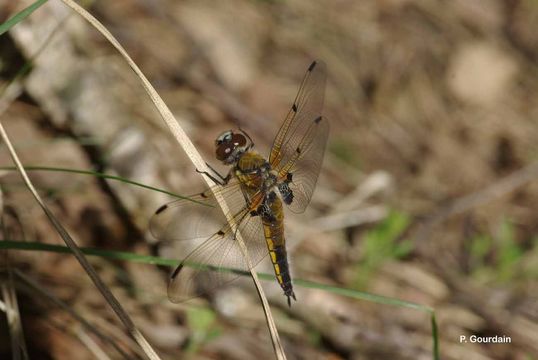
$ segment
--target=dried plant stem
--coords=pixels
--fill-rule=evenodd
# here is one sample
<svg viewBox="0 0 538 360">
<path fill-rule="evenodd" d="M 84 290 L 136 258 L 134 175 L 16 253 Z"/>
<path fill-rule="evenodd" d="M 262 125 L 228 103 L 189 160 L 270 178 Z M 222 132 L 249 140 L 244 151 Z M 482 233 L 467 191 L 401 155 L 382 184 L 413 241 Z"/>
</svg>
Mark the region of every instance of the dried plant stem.
<svg viewBox="0 0 538 360">
<path fill-rule="evenodd" d="M 5 257 L 4 262 L 6 269 L 1 270 L 7 270 L 5 278 L 0 284 L 0 298 L 4 299 L 3 306 L 0 306 L 0 310 L 5 311 L 10 336 L 13 359 L 29 359 L 28 353 L 24 337 L 24 333 L 20 313 L 11 266 L 8 257 L 8 253 L 7 250 L 2 252 L 1 256 Z"/>
<path fill-rule="evenodd" d="M 73 331 L 78 338 L 89 350 L 95 357 L 96 359 L 101 360 L 112 360 L 91 337 L 85 332 L 83 328 L 79 327 Z"/>
<path fill-rule="evenodd" d="M 5 306 L 1 310 L 5 311 L 11 342 L 12 357 L 16 360 L 29 358 L 25 340 L 23 328 L 21 319 L 13 275 L 13 271 L 11 266 L 8 249 L 0 251 L 0 272 L 6 272 L 5 276 L 0 283 L 0 297 L 4 300 L 3 304 L 0 300 L 0 304 Z M 2 242 L 7 240 L 9 237 L 5 221 L 3 197 L 2 189 L 0 187 L 0 230 L 3 237 Z"/>
<path fill-rule="evenodd" d="M 28 289 L 34 295 L 36 294 L 47 299 L 63 310 L 77 320 L 83 328 L 92 333 L 105 343 L 110 344 L 122 357 L 126 359 L 130 357 L 117 343 L 115 338 L 106 335 L 101 332 L 81 315 L 71 307 L 56 297 L 34 280 L 15 268 L 14 274 Z"/>
<path fill-rule="evenodd" d="M 136 327 L 133 322 L 117 300 L 108 288 L 102 281 L 70 235 L 56 218 L 43 201 L 33 185 L 19 159 L 3 126 L 2 122 L 0 122 L 0 135 L 5 143 L 11 156 L 13 161 L 22 177 L 24 182 L 49 219 L 52 224 L 93 282 L 117 315 L 128 331 L 141 347 L 150 359 L 160 359 L 156 353 Z"/>
<path fill-rule="evenodd" d="M 190 140 L 184 131 L 180 126 L 169 109 L 153 87 L 142 72 L 119 43 L 107 29 L 94 17 L 72 0 L 61 0 L 94 26 L 116 49 L 123 57 L 141 81 L 143 86 L 146 91 L 173 135 L 197 169 L 204 171 L 208 170 L 203 159 Z M 250 270 L 251 275 L 262 303 L 265 315 L 271 336 L 273 346 L 277 359 L 285 359 L 285 356 L 275 323 L 273 318 L 265 295 L 256 273 L 254 270 L 244 242 L 239 231 L 237 239 Z M 221 194 L 215 193 L 215 197 L 222 209 L 224 214 L 226 214 L 231 227 L 235 230 L 237 225 L 232 217 L 228 215 L 230 213 L 227 205 Z M 204 179 L 210 187 L 214 184 L 208 177 L 204 175 Z"/>
</svg>

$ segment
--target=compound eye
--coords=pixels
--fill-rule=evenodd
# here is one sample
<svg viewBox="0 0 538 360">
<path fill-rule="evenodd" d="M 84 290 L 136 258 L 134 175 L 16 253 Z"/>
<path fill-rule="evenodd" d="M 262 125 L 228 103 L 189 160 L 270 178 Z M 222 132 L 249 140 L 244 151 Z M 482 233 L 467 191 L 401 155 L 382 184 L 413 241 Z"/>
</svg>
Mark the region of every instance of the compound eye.
<svg viewBox="0 0 538 360">
<path fill-rule="evenodd" d="M 241 147 L 245 146 L 247 142 L 246 137 L 241 134 L 233 134 L 233 135 L 231 138 L 231 142 L 234 146 Z"/>
<path fill-rule="evenodd" d="M 232 144 L 224 143 L 217 147 L 216 152 L 216 158 L 220 161 L 222 161 L 229 157 L 232 152 L 234 147 Z"/>
</svg>

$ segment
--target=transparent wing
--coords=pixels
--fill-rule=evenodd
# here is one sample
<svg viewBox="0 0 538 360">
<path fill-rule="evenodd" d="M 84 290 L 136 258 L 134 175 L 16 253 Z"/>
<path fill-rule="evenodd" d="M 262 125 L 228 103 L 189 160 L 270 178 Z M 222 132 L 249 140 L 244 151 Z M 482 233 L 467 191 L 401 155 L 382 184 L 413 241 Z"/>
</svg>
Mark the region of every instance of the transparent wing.
<svg viewBox="0 0 538 360">
<path fill-rule="evenodd" d="M 157 210 L 150 220 L 149 227 L 151 234 L 157 239 L 164 241 L 191 240 L 206 238 L 218 231 L 226 222 L 226 218 L 223 213 L 214 196 L 214 192 L 219 193 L 225 198 L 230 209 L 231 214 L 235 214 L 247 205 L 241 188 L 241 184 L 233 177 L 228 184 L 223 187 L 217 185 L 201 193 L 191 196 L 187 199 L 179 199 L 163 205 Z"/>
<path fill-rule="evenodd" d="M 323 158 L 329 130 L 329 124 L 327 119 L 323 117 L 319 117 L 311 122 L 310 128 L 306 131 L 293 156 L 291 156 L 287 162 L 280 165 L 277 171 L 279 172 L 279 178 L 286 179 L 288 173 L 292 174 L 292 181 L 289 186 L 293 193 L 294 197 L 292 203 L 288 205 L 289 209 L 296 213 L 302 213 L 308 205 L 312 196 L 317 181 Z"/>
<path fill-rule="evenodd" d="M 208 294 L 238 278 L 240 274 L 236 271 L 231 272 L 222 268 L 231 268 L 243 272 L 249 271 L 249 267 L 236 238 L 237 233 L 232 230 L 228 224 L 206 240 L 186 257 L 173 272 L 168 287 L 168 297 L 173 302 L 182 302 L 203 295 Z M 245 243 L 252 266 L 256 266 L 268 253 L 264 238 L 262 223 L 258 216 L 251 216 L 247 209 L 239 213 L 235 217 L 240 224 L 238 228 Z"/>
<path fill-rule="evenodd" d="M 233 231 L 216 200 L 212 190 L 223 196 L 228 204 L 230 215 L 234 220 L 246 246 L 252 266 L 257 265 L 268 253 L 263 232 L 263 227 L 260 219 L 250 215 L 250 206 L 246 203 L 257 204 L 263 199 L 263 194 L 259 192 L 248 198 L 243 193 L 241 184 L 233 177 L 225 187 L 216 186 L 201 193 L 185 199 L 176 200 L 160 207 L 150 221 L 150 232 L 157 238 L 164 241 L 185 240 L 193 240 L 200 244 L 189 254 L 183 260 L 172 274 L 168 288 L 169 299 L 173 302 L 180 302 L 206 294 L 234 280 L 240 275 L 236 272 L 224 272 L 218 268 L 231 268 L 241 271 L 250 270 L 236 239 L 237 233 Z"/>
<path fill-rule="evenodd" d="M 327 120 L 321 116 L 324 99 L 326 80 L 326 67 L 324 63 L 319 61 L 314 61 L 307 70 L 293 105 L 278 133 L 273 143 L 269 160 L 272 168 L 278 171 L 281 179 L 285 179 L 288 173 L 292 173 L 292 182 L 289 186 L 295 197 L 289 207 L 293 212 L 302 213 L 309 203 L 315 187 L 322 161 L 329 130 L 329 125 Z"/>
</svg>

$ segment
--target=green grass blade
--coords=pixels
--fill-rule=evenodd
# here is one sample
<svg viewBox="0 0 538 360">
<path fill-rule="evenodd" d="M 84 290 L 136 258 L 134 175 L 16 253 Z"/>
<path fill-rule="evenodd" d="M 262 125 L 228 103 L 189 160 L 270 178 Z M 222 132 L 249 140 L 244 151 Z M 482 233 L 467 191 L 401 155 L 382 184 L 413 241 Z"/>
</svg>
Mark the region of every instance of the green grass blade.
<svg viewBox="0 0 538 360">
<path fill-rule="evenodd" d="M 296 279 L 293 284 L 306 288 L 317 289 L 356 299 L 360 299 L 383 304 L 405 307 L 423 311 L 428 313 L 432 313 L 433 309 L 423 305 L 413 303 L 350 289 L 342 288 L 300 279 Z M 115 260 L 122 260 L 153 265 L 174 266 L 178 265 L 178 260 L 145 255 L 141 255 L 129 252 L 112 251 L 93 248 L 81 248 L 84 254 L 94 256 Z M 71 251 L 66 246 L 41 243 L 37 242 L 24 242 L 7 240 L 5 241 L 0 241 L 0 249 L 43 251 L 61 253 L 70 253 Z M 240 275 L 249 276 L 250 272 L 224 267 L 210 268 L 215 271 L 230 272 L 236 273 Z M 259 277 L 265 280 L 274 280 L 274 274 L 259 273 Z M 187 264 L 185 265 L 211 269 L 203 264 Z"/>
<path fill-rule="evenodd" d="M 23 20 L 45 3 L 48 1 L 46 0 L 37 0 L 32 4 L 21 11 L 0 25 L 0 36 L 6 32 L 19 22 Z"/>
<path fill-rule="evenodd" d="M 404 307 L 424 312 L 431 315 L 432 336 L 433 344 L 433 359 L 439 360 L 439 352 L 438 329 L 434 310 L 430 307 L 423 305 L 355 290 L 323 284 L 301 279 L 294 279 L 294 285 L 306 288 L 317 289 L 348 297 L 387 305 Z M 110 251 L 92 248 L 80 248 L 85 255 L 96 256 L 113 260 L 121 260 L 153 265 L 158 265 L 172 267 L 178 265 L 178 260 L 145 255 L 141 255 L 129 252 Z M 47 244 L 34 242 L 7 241 L 0 241 L 0 250 L 19 250 L 42 251 L 61 253 L 72 253 L 67 246 Z M 228 272 L 232 272 L 244 276 L 249 276 L 250 272 L 229 268 L 221 267 L 213 270 Z M 258 273 L 259 278 L 265 280 L 270 281 L 274 280 L 274 275 L 266 273 Z M 209 267 L 197 264 L 186 264 L 194 266 L 209 269 Z"/>
<path fill-rule="evenodd" d="M 110 175 L 93 171 L 84 170 L 68 168 L 49 167 L 39 166 L 25 166 L 25 171 L 46 171 L 59 172 L 72 173 L 84 175 L 88 175 L 100 178 L 118 181 L 128 184 L 159 192 L 181 199 L 190 200 L 205 206 L 209 206 L 208 204 L 196 201 L 191 199 L 187 196 L 180 195 L 161 189 L 147 185 L 137 182 L 118 176 Z M 0 170 L 13 171 L 17 171 L 16 167 L 10 166 L 0 166 Z"/>
<path fill-rule="evenodd" d="M 433 356 L 434 360 L 438 360 L 440 359 L 439 350 L 438 329 L 435 313 L 432 309 L 431 316 L 431 324 L 433 343 Z"/>
<path fill-rule="evenodd" d="M 352 298 L 365 300 L 382 304 L 405 307 L 425 312 L 430 314 L 433 313 L 433 309 L 427 306 L 359 291 L 323 284 L 301 279 L 295 279 L 293 284 L 306 288 L 317 289 Z M 172 266 L 178 265 L 178 260 L 145 255 L 141 255 L 129 252 L 112 251 L 93 248 L 81 248 L 84 254 L 94 256 L 115 260 L 122 260 L 153 265 Z M 0 249 L 42 251 L 62 253 L 70 253 L 71 251 L 66 246 L 41 243 L 37 242 L 25 242 L 6 240 L 0 242 Z M 230 272 L 236 273 L 240 275 L 249 276 L 250 272 L 226 267 L 211 268 L 202 264 L 187 264 L 185 265 L 211 269 L 215 271 Z M 265 280 L 273 280 L 275 274 L 259 273 L 259 277 Z"/>
<path fill-rule="evenodd" d="M 86 255 L 96 256 L 113 260 L 122 260 L 153 265 L 174 266 L 178 264 L 178 260 L 168 259 L 158 257 L 141 255 L 128 252 L 111 251 L 92 248 L 81 248 L 82 252 Z M 70 254 L 71 250 L 67 246 L 41 243 L 37 242 L 26 242 L 5 240 L 0 242 L 0 250 L 18 250 L 41 251 Z"/>
<path fill-rule="evenodd" d="M 365 292 L 318 283 L 301 279 L 294 279 L 293 284 L 306 288 L 318 289 L 330 292 L 336 294 L 356 299 L 364 300 L 381 304 L 404 307 L 413 309 L 425 312 L 429 314 L 433 312 L 433 309 L 427 306 L 392 298 L 372 294 Z"/>
</svg>

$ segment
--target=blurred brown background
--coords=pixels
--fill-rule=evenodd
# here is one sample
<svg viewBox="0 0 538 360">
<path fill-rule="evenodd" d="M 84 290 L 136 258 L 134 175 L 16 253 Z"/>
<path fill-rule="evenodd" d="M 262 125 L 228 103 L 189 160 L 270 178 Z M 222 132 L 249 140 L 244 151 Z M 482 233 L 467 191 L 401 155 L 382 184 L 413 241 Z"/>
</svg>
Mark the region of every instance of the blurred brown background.
<svg viewBox="0 0 538 360">
<path fill-rule="evenodd" d="M 256 140 L 257 149 L 265 155 L 311 61 L 319 58 L 328 64 L 328 82 L 324 115 L 330 119 L 331 131 L 324 163 L 312 203 L 305 215 L 286 217 L 293 276 L 428 305 L 437 311 L 442 359 L 538 359 L 538 162 L 538 30 L 538 2 L 533 0 L 435 1 L 394 0 L 378 1 L 162 1 L 122 0 L 91 2 L 87 9 L 108 27 L 149 78 L 207 161 L 215 165 L 213 143 L 220 131 L 241 126 Z M 20 88 L 20 94 L 0 116 L 25 164 L 94 170 L 117 175 L 182 194 L 191 194 L 205 185 L 170 134 L 131 70 L 99 33 L 60 2 L 52 0 L 0 38 L 0 87 L 4 87 L 33 55 L 39 52 Z M 92 258 L 92 263 L 163 358 L 224 359 L 268 359 L 274 356 L 259 302 L 248 277 L 193 305 L 174 305 L 166 299 L 167 268 Z M 297 287 L 298 302 L 289 309 L 275 281 L 264 283 L 289 359 L 430 359 L 432 343 L 429 316 L 419 311 L 339 297 L 328 292 Z M 81 245 L 182 259 L 186 247 L 158 242 L 147 231 L 148 220 L 157 207 L 172 198 L 125 184 L 72 174 L 33 172 L 31 177 L 61 221 Z M 132 358 L 140 355 L 77 262 L 67 255 L 10 251 L 9 262 L 87 320 Z M 78 321 L 33 288 L 20 285 L 19 304 L 31 358 L 84 359 L 98 356 L 88 349 L 88 337 L 111 358 L 123 358 L 111 344 L 87 332 Z M 0 178 L 5 214 L 17 240 L 62 243 L 15 173 L 5 170 Z M 511 336 L 512 344 L 460 344 L 460 335 Z M 0 2 L 1 22 L 31 2 Z M 2 316 L 0 357 L 10 357 L 9 331 Z M 0 165 L 13 165 L 4 146 L 0 148 Z M 265 263 L 259 271 L 272 271 Z"/>
</svg>

